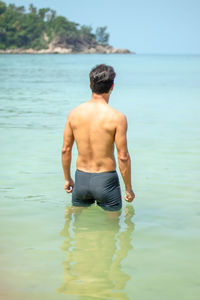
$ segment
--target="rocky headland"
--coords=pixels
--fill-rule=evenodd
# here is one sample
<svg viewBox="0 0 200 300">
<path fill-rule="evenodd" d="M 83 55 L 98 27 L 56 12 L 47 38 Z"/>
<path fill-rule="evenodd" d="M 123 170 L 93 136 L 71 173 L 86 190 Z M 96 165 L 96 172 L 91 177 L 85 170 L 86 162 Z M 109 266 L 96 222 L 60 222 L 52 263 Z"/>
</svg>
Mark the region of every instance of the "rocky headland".
<svg viewBox="0 0 200 300">
<path fill-rule="evenodd" d="M 7 5 L 6 3 L 0 0 L 0 54 L 64 54 L 113 54 L 121 54 L 134 53 L 127 49 L 123 49 L 115 48 L 109 44 L 109 34 L 106 26 L 102 27 L 97 27 L 95 31 L 91 26 L 83 25 L 73 22 L 62 16 L 57 16 L 56 11 L 50 8 L 42 8 L 38 9 L 32 4 L 30 4 L 28 10 L 23 6 L 18 7 L 14 4 Z"/>
<path fill-rule="evenodd" d="M 130 50 L 126 49 L 124 49 L 116 48 L 110 45 L 102 45 L 98 43 L 94 40 L 93 39 L 89 40 L 81 39 L 69 39 L 63 40 L 59 37 L 56 37 L 53 41 L 48 44 L 48 48 L 38 50 L 31 48 L 26 49 L 20 48 L 10 49 L 0 50 L 0 54 L 135 54 L 135 52 L 131 52 Z"/>
</svg>

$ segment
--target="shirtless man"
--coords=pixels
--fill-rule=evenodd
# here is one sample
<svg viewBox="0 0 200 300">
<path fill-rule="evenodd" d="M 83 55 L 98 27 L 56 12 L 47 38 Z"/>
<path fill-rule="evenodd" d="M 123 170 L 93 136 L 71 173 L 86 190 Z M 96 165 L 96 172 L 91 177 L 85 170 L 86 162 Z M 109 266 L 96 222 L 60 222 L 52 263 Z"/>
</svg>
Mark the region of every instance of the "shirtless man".
<svg viewBox="0 0 200 300">
<path fill-rule="evenodd" d="M 114 142 L 118 153 L 118 161 L 119 167 L 125 186 L 126 191 L 125 200 L 131 203 L 135 197 L 131 183 L 131 162 L 127 146 L 127 140 L 126 136 L 127 128 L 127 121 L 124 115 L 111 107 L 108 103 L 114 84 L 115 73 L 113 67 L 101 64 L 92 69 L 90 73 L 90 87 L 92 91 L 92 99 L 71 110 L 68 116 L 64 132 L 62 152 L 62 163 L 65 180 L 64 190 L 68 193 L 72 193 L 72 206 L 81 207 L 89 206 L 95 202 L 105 210 L 112 211 L 117 211 L 121 209 L 122 204 L 119 180 L 116 170 L 116 163 L 114 155 Z M 78 156 L 76 164 L 75 184 L 70 175 L 71 153 L 74 139 L 78 150 Z"/>
</svg>

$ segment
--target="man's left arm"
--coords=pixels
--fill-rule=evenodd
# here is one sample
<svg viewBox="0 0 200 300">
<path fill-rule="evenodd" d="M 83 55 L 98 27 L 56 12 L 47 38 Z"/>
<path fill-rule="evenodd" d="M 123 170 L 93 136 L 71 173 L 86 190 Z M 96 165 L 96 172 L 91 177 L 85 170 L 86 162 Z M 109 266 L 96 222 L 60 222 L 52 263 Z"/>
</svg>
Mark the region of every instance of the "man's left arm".
<svg viewBox="0 0 200 300">
<path fill-rule="evenodd" d="M 63 140 L 62 153 L 62 165 L 64 173 L 65 180 L 64 189 L 65 189 L 67 193 L 71 193 L 73 189 L 74 185 L 74 183 L 71 177 L 70 171 L 71 163 L 71 154 L 74 141 L 74 137 L 72 129 L 70 123 L 70 115 L 69 113 L 65 127 Z"/>
</svg>

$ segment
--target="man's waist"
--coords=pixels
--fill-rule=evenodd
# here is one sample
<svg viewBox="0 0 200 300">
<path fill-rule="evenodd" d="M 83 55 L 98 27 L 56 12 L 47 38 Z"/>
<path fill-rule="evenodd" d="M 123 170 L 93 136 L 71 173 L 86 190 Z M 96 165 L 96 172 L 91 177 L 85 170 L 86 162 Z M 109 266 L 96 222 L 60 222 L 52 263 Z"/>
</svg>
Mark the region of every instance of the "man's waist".
<svg viewBox="0 0 200 300">
<path fill-rule="evenodd" d="M 77 161 L 76 166 L 78 170 L 91 173 L 96 173 L 111 172 L 116 170 L 116 164 L 115 159 L 108 157 L 106 157 L 97 161 L 87 160 L 83 159 L 79 156 L 77 159 Z"/>
<path fill-rule="evenodd" d="M 77 168 L 77 171 L 80 172 L 88 173 L 93 174 L 109 173 L 115 173 L 116 171 L 116 169 L 110 170 L 105 169 L 107 170 L 97 170 L 91 169 L 81 168 Z"/>
</svg>

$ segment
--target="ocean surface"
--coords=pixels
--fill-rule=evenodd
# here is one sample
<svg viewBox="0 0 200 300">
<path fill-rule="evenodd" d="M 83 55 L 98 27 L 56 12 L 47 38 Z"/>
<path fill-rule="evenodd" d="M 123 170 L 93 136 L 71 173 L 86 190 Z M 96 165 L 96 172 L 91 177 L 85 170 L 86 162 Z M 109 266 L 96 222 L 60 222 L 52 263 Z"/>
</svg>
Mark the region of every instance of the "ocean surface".
<svg viewBox="0 0 200 300">
<path fill-rule="evenodd" d="M 25 299 L 44 300 L 76 300 L 110 299 L 119 300 L 200 300 L 200 127 L 200 56 L 156 55 L 0 55 L 0 243 L 0 300 L 21 300 Z M 128 139 L 129 151 L 132 159 L 133 187 L 136 197 L 132 204 L 123 201 L 123 208 L 120 214 L 110 214 L 95 205 L 80 211 L 71 210 L 71 196 L 64 192 L 64 180 L 61 163 L 61 151 L 64 128 L 68 112 L 74 107 L 90 99 L 89 79 L 88 75 L 92 67 L 100 63 L 113 65 L 117 74 L 114 90 L 109 104 L 126 114 L 128 121 Z M 72 175 L 74 176 L 77 150 L 73 148 Z M 124 187 L 120 176 L 122 194 L 124 195 Z"/>
</svg>

